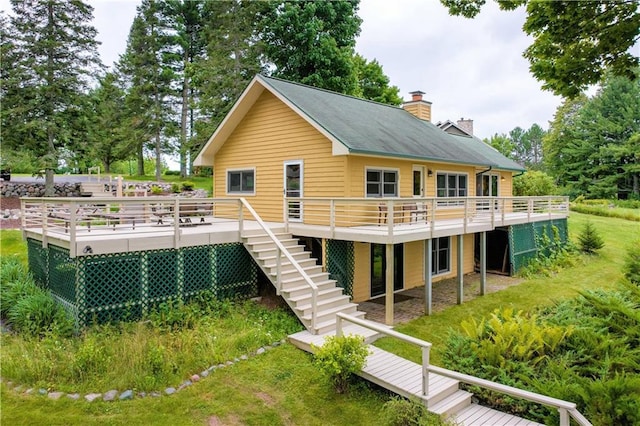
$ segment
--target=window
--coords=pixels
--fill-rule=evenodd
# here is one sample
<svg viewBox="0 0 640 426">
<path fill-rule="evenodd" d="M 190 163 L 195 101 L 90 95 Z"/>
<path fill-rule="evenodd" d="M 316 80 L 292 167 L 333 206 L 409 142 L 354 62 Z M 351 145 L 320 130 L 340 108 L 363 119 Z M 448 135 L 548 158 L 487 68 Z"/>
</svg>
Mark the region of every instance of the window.
<svg viewBox="0 0 640 426">
<path fill-rule="evenodd" d="M 254 182 L 255 170 L 250 169 L 248 170 L 235 170 L 227 172 L 227 193 L 255 194 Z"/>
<path fill-rule="evenodd" d="M 432 269 L 431 271 L 432 275 L 437 275 L 451 271 L 450 270 L 450 237 L 441 237 L 432 239 Z"/>
<path fill-rule="evenodd" d="M 393 170 L 366 169 L 366 197 L 397 197 L 398 193 L 398 172 Z"/>
<path fill-rule="evenodd" d="M 437 186 L 436 191 L 437 197 L 467 197 L 468 194 L 467 189 L 467 174 L 445 173 L 437 173 Z M 455 201 L 443 201 L 438 202 L 438 206 L 458 206 L 463 204 L 463 202 Z"/>
</svg>

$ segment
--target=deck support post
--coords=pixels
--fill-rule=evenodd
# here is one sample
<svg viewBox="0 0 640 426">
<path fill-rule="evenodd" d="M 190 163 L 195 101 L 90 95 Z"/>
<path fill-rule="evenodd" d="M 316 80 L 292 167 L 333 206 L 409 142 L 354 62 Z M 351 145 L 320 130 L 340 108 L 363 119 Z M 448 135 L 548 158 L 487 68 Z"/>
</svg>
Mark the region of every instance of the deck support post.
<svg viewBox="0 0 640 426">
<path fill-rule="evenodd" d="M 487 270 L 486 261 L 486 231 L 480 233 L 480 295 L 485 295 L 486 291 L 486 274 Z"/>
<path fill-rule="evenodd" d="M 463 302 L 463 270 L 463 246 L 464 240 L 463 235 L 457 235 L 457 304 L 462 304 Z"/>
<path fill-rule="evenodd" d="M 393 325 L 394 317 L 394 244 L 386 244 L 386 258 L 385 281 L 385 323 L 388 325 Z"/>
<path fill-rule="evenodd" d="M 427 239 L 424 243 L 424 270 L 425 292 L 425 315 L 432 315 L 432 249 L 432 239 Z"/>
</svg>

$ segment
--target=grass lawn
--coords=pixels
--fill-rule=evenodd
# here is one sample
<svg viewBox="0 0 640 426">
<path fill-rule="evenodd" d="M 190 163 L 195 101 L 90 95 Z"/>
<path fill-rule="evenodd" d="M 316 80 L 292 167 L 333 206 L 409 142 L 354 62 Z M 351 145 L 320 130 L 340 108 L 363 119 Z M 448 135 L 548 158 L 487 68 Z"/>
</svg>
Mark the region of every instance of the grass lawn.
<svg viewBox="0 0 640 426">
<path fill-rule="evenodd" d="M 0 233 L 0 254 L 4 259 L 8 256 L 15 256 L 22 260 L 25 264 L 27 261 L 26 244 L 22 238 L 22 232 L 18 230 L 2 230 Z"/>
<path fill-rule="evenodd" d="M 361 382 L 349 395 L 336 395 L 317 368 L 313 366 L 309 355 L 287 344 L 214 373 L 200 382 L 174 395 L 109 403 L 98 401 L 91 403 L 66 399 L 53 401 L 41 396 L 24 396 L 8 390 L 6 384 L 1 384 L 2 412 L 3 424 L 21 425 L 28 424 L 72 425 L 79 424 L 148 425 L 216 424 L 235 425 L 278 425 L 282 424 L 327 425 L 362 425 L 379 424 L 382 404 L 388 399 L 387 393 Z M 569 222 L 571 239 L 575 238 L 588 219 L 593 223 L 606 243 L 598 256 L 585 257 L 574 267 L 563 270 L 554 276 L 528 280 L 519 285 L 450 308 L 429 317 L 423 317 L 397 327 L 398 331 L 419 337 L 433 343 L 432 359 L 438 365 L 450 329 L 459 327 L 460 322 L 472 316 L 478 318 L 487 315 L 497 308 L 505 306 L 526 310 L 539 305 L 550 305 L 562 299 L 576 296 L 582 289 L 613 288 L 620 277 L 626 247 L 640 237 L 640 227 L 637 222 L 572 213 Z M 379 340 L 379 346 L 420 362 L 419 350 L 390 339 Z M 20 238 L 19 231 L 1 231 L 3 256 L 6 244 L 21 244 L 11 240 Z M 108 389 L 97 389 L 102 393 Z"/>
</svg>

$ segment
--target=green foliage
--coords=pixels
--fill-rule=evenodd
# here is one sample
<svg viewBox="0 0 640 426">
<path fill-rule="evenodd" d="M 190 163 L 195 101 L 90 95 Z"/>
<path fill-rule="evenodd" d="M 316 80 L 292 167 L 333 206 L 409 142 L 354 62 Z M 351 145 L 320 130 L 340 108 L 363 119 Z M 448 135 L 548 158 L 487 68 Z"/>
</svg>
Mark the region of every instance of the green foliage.
<svg viewBox="0 0 640 426">
<path fill-rule="evenodd" d="M 183 181 L 180 186 L 180 189 L 183 191 L 191 191 L 194 189 L 195 185 L 195 183 L 190 181 Z"/>
<path fill-rule="evenodd" d="M 86 108 L 88 104 L 87 91 L 100 66 L 95 29 L 90 23 L 93 17 L 93 7 L 81 1 L 67 2 L 22 2 L 14 1 L 8 19 L 3 16 L 2 60 L 0 64 L 2 77 L 2 106 L 0 113 L 3 147 L 28 151 L 38 160 L 39 168 L 46 169 L 46 195 L 53 195 L 53 172 L 58 166 L 58 161 L 63 150 L 80 151 L 85 148 L 87 119 Z"/>
<path fill-rule="evenodd" d="M 382 424 L 390 426 L 430 426 L 447 425 L 448 423 L 444 421 L 437 415 L 428 411 L 427 406 L 418 400 L 410 399 L 406 399 L 401 397 L 395 396 L 385 403 L 382 408 Z"/>
<path fill-rule="evenodd" d="M 534 171 L 528 171 L 522 175 L 514 177 L 513 182 L 513 196 L 536 196 L 553 195 L 557 194 L 558 190 L 552 177 L 541 171 L 532 170 Z"/>
<path fill-rule="evenodd" d="M 610 207 L 608 202 L 606 205 L 594 205 L 583 202 L 579 203 L 575 202 L 570 204 L 570 210 L 581 213 L 605 217 L 611 217 L 634 221 L 640 221 L 640 211 L 636 208 L 631 208 L 627 209 L 623 208 L 614 208 Z M 587 202 L 591 200 L 583 200 Z"/>
<path fill-rule="evenodd" d="M 529 61 L 532 74 L 543 83 L 543 88 L 563 97 L 575 97 L 590 85 L 600 82 L 606 72 L 612 72 L 616 75 L 634 78 L 634 70 L 640 63 L 637 56 L 633 54 L 633 46 L 637 42 L 640 25 L 640 13 L 635 2 L 542 2 L 522 0 L 498 1 L 501 10 L 512 10 L 527 4 L 527 18 L 523 27 L 524 31 L 534 39 L 533 43 L 525 50 L 524 55 Z M 441 0 L 451 14 L 473 18 L 479 13 L 486 0 Z"/>
<path fill-rule="evenodd" d="M 402 104 L 403 100 L 398 94 L 399 90 L 397 86 L 389 86 L 390 81 L 389 77 L 384 74 L 382 67 L 375 59 L 370 62 L 360 55 L 355 53 L 353 60 L 358 82 L 358 86 L 356 90 L 353 94 L 358 97 L 382 103 L 393 105 L 398 105 Z"/>
<path fill-rule="evenodd" d="M 271 310 L 251 302 L 214 301 L 209 295 L 203 294 L 186 303 L 175 302 L 159 307 L 141 322 L 112 325 L 90 326 L 76 337 L 61 333 L 60 329 L 53 329 L 36 339 L 24 334 L 2 334 L 3 359 L 0 370 L 2 376 L 30 386 L 51 386 L 64 391 L 84 391 L 93 392 L 100 389 L 126 389 L 133 388 L 145 391 L 159 390 L 167 386 L 174 386 L 186 377 L 207 367 L 253 353 L 260 347 L 274 343 L 302 329 L 296 317 L 281 309 Z"/>
<path fill-rule="evenodd" d="M 461 323 L 462 330 L 473 340 L 471 347 L 482 363 L 504 368 L 508 361 L 521 361 L 536 365 L 555 352 L 562 341 L 573 332 L 573 327 L 554 327 L 542 324 L 536 315 L 526 315 L 521 311 L 516 312 L 511 308 L 506 308 L 500 311 L 496 310 L 489 318 L 477 322 L 473 319 Z"/>
<path fill-rule="evenodd" d="M 640 124 L 636 118 L 640 115 L 640 78 L 633 81 L 620 77 L 609 76 L 602 84 L 601 89 L 591 98 L 581 97 L 573 101 L 566 101 L 557 111 L 544 142 L 545 159 L 550 171 L 560 186 L 566 187 L 569 195 L 573 197 L 583 195 L 587 198 L 614 199 L 620 197 L 636 199 L 640 198 L 640 188 L 638 182 L 640 175 Z"/>
<path fill-rule="evenodd" d="M 171 192 L 174 193 L 180 193 L 181 191 L 181 186 L 179 183 L 175 182 L 171 184 Z"/>
<path fill-rule="evenodd" d="M 157 185 L 152 185 L 150 189 L 151 194 L 154 195 L 159 195 L 163 193 L 163 188 Z"/>
<path fill-rule="evenodd" d="M 163 174 L 166 176 L 180 176 L 180 171 L 178 170 L 165 170 Z"/>
<path fill-rule="evenodd" d="M 631 282 L 635 284 L 640 286 L 640 240 L 635 240 L 627 250 L 625 259 L 625 263 L 623 269 L 625 277 Z"/>
<path fill-rule="evenodd" d="M 581 232 L 578 237 L 578 246 L 581 251 L 588 254 L 594 254 L 604 246 L 604 242 L 602 238 L 593 224 L 589 220 L 584 226 Z"/>
<path fill-rule="evenodd" d="M 532 259 L 522 268 L 518 272 L 518 276 L 530 278 L 536 276 L 549 276 L 560 271 L 561 269 L 573 266 L 576 260 L 575 252 L 576 252 L 574 245 L 570 242 L 565 242 L 560 238 L 559 229 L 555 226 L 551 226 L 551 231 L 554 237 L 550 239 L 545 226 L 540 235 L 536 234 L 536 245 L 537 249 L 536 256 Z"/>
<path fill-rule="evenodd" d="M 369 351 L 362 336 L 352 335 L 346 336 L 327 336 L 322 346 L 311 345 L 314 352 L 314 361 L 318 366 L 331 381 L 337 393 L 343 393 L 347 391 L 350 378 L 358 372 L 360 372 L 365 365 Z"/>
<path fill-rule="evenodd" d="M 543 151 L 542 146 L 543 137 L 546 135 L 546 131 L 541 128 L 536 122 L 529 129 L 525 130 L 519 127 L 513 129 L 507 134 L 496 134 L 489 139 L 483 140 L 487 143 L 507 157 L 520 164 L 530 170 L 537 170 L 542 168 Z"/>
</svg>

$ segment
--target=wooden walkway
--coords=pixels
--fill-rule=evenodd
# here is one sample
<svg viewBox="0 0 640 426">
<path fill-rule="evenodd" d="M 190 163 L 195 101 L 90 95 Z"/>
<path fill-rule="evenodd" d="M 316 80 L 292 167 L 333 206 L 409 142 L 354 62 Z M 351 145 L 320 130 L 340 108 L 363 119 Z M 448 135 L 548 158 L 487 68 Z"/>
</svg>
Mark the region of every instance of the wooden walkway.
<svg viewBox="0 0 640 426">
<path fill-rule="evenodd" d="M 429 373 L 429 395 L 422 395 L 422 366 L 416 363 L 368 344 L 370 354 L 367 359 L 366 365 L 359 374 L 363 378 L 406 398 L 415 398 L 424 402 L 429 411 L 450 418 L 456 425 L 473 426 L 483 425 L 498 426 L 537 426 L 541 424 L 476 404 L 471 402 L 472 393 L 459 389 L 459 381 L 433 373 Z M 319 335 L 314 335 L 304 331 L 289 336 L 290 343 L 308 352 L 312 352 L 311 345 L 320 346 L 324 343 L 324 338 L 335 332 Z M 375 331 L 355 325 L 349 325 L 343 328 L 344 334 L 362 335 L 367 343 L 375 341 L 379 336 Z"/>
</svg>

